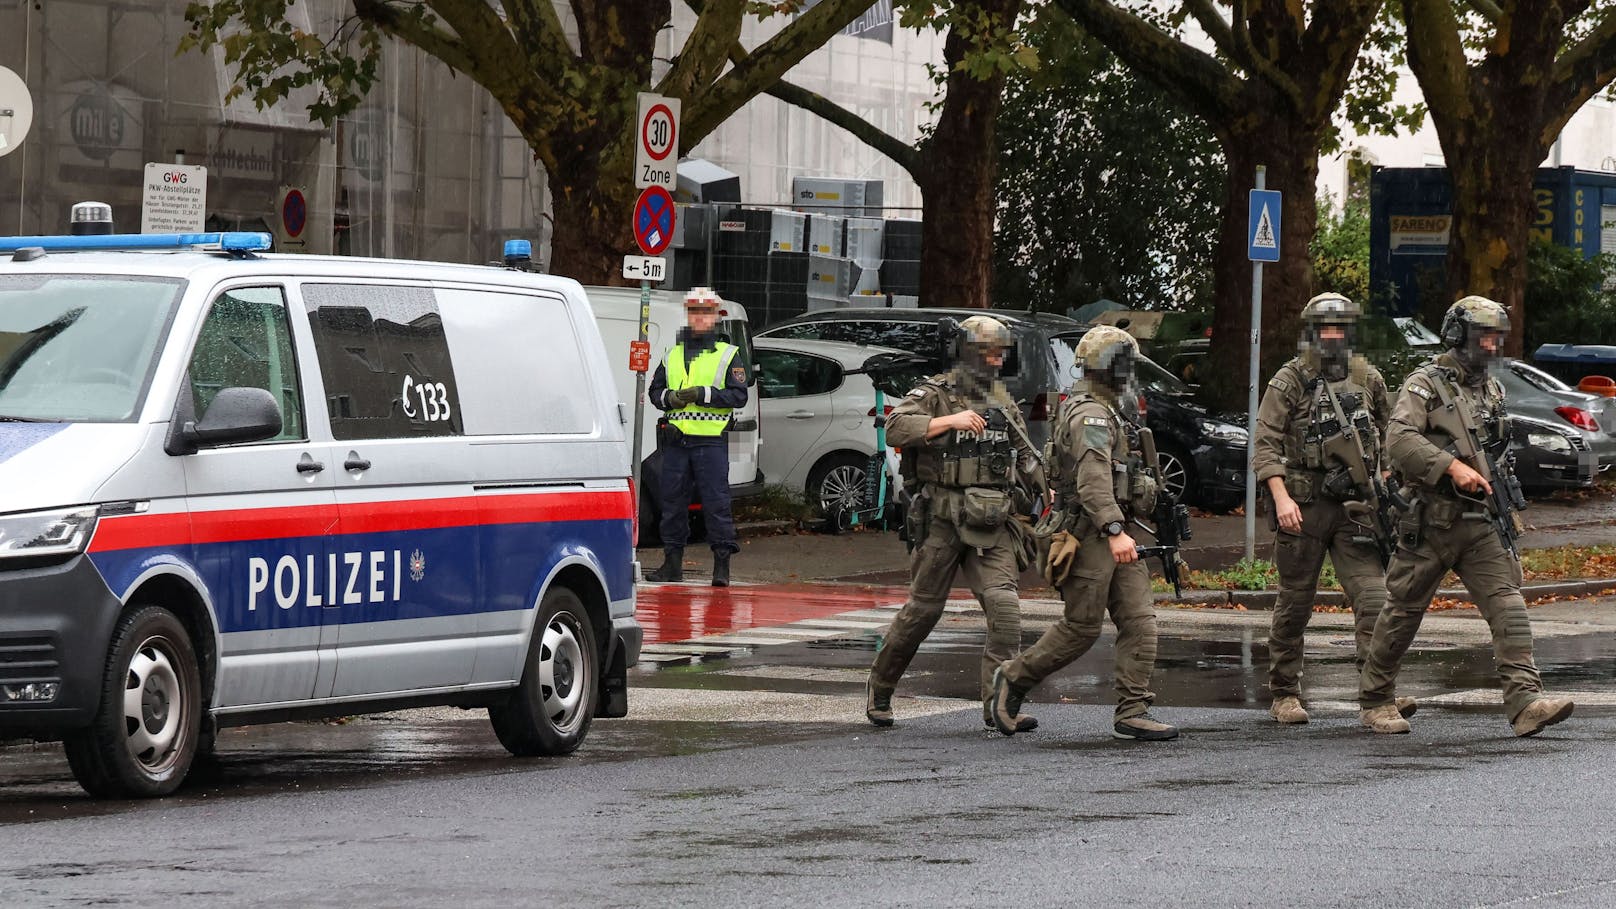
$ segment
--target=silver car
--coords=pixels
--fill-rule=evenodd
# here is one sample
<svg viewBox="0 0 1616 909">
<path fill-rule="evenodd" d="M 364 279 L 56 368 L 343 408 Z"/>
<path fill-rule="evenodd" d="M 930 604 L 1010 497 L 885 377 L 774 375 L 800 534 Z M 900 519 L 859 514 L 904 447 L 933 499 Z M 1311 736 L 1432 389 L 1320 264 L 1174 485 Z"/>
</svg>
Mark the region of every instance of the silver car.
<svg viewBox="0 0 1616 909">
<path fill-rule="evenodd" d="M 1523 361 L 1508 359 L 1495 372 L 1506 393 L 1508 411 L 1512 416 L 1527 417 L 1563 430 L 1572 429 L 1582 444 L 1576 448 L 1593 452 L 1601 472 L 1609 469 L 1616 460 L 1616 400 L 1577 391 L 1559 379 Z"/>
</svg>

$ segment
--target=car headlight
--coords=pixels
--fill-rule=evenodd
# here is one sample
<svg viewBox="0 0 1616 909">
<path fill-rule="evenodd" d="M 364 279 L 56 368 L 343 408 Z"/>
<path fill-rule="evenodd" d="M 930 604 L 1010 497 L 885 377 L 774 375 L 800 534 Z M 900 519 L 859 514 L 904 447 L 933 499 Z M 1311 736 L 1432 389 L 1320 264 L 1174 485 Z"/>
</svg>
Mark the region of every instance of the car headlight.
<svg viewBox="0 0 1616 909">
<path fill-rule="evenodd" d="M 1527 437 L 1528 444 L 1534 447 L 1542 448 L 1552 452 L 1569 454 L 1573 449 L 1571 442 L 1563 434 L 1548 432 L 1528 432 Z"/>
<path fill-rule="evenodd" d="M 1202 434 L 1213 441 L 1234 445 L 1245 445 L 1250 438 L 1247 429 L 1232 424 L 1209 420 L 1201 419 L 1198 424 Z"/>
<path fill-rule="evenodd" d="M 99 509 L 90 507 L 74 509 L 0 515 L 0 558 L 73 555 L 84 550 L 94 530 Z"/>
</svg>

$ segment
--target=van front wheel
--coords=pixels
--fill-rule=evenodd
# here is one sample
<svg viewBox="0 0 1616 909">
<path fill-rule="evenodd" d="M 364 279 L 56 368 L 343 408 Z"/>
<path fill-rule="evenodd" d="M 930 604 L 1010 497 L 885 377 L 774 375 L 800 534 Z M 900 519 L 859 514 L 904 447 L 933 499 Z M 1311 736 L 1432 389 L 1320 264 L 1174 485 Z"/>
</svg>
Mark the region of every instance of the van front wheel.
<svg viewBox="0 0 1616 909">
<path fill-rule="evenodd" d="M 599 652 L 592 624 L 579 597 L 569 589 L 554 586 L 543 599 L 521 681 L 504 703 L 489 708 L 491 722 L 497 736 L 506 749 L 516 756 L 553 756 L 571 753 L 582 743 L 594 715 L 599 685 Z"/>
<path fill-rule="evenodd" d="M 171 611 L 157 606 L 141 606 L 123 617 L 116 628 L 106 662 L 97 713 L 90 727 L 64 737 L 65 752 L 74 776 L 87 791 L 98 797 L 158 797 L 170 794 L 181 784 L 193 762 L 201 732 L 201 682 L 194 649 L 185 627 Z"/>
</svg>

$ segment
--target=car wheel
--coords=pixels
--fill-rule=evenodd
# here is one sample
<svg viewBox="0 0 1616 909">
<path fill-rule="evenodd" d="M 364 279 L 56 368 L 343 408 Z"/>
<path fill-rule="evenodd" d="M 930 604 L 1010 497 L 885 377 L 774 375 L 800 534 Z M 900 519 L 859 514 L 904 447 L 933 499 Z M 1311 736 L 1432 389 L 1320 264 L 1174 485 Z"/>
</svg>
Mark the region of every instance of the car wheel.
<svg viewBox="0 0 1616 909">
<path fill-rule="evenodd" d="M 810 473 L 805 490 L 809 502 L 813 503 L 821 514 L 829 514 L 834 509 L 846 513 L 865 507 L 867 474 L 869 463 L 869 457 L 849 452 L 838 452 L 823 459 Z"/>
<path fill-rule="evenodd" d="M 489 708 L 491 724 L 501 744 L 515 756 L 552 756 L 570 753 L 582 743 L 594 715 L 599 685 L 599 653 L 593 627 L 579 597 L 567 587 L 553 587 L 543 598 L 521 681 L 504 703 Z"/>
<path fill-rule="evenodd" d="M 132 610 L 118 622 L 107 657 L 97 712 L 89 727 L 65 736 L 64 747 L 71 770 L 84 789 L 98 797 L 150 798 L 168 795 L 180 786 L 193 763 L 201 733 L 202 690 L 195 651 L 186 628 L 170 610 L 148 604 Z"/>
<path fill-rule="evenodd" d="M 1193 468 L 1188 458 L 1182 453 L 1172 449 L 1159 449 L 1158 454 L 1159 474 L 1164 490 L 1170 494 L 1177 503 L 1186 504 L 1195 498 Z"/>
</svg>

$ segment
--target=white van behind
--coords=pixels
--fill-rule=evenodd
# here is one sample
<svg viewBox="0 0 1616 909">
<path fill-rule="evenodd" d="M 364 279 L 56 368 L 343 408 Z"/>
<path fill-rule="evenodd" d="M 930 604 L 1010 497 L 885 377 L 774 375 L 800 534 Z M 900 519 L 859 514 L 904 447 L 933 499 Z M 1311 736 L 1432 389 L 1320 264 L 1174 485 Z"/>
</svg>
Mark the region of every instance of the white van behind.
<svg viewBox="0 0 1616 909">
<path fill-rule="evenodd" d="M 756 494 L 765 484 L 759 465 L 760 429 L 756 371 L 753 364 L 748 316 L 742 305 L 722 300 L 718 331 L 727 341 L 740 347 L 736 362 L 746 366 L 750 391 L 746 405 L 734 414 L 728 435 L 730 484 L 733 498 Z M 594 310 L 619 396 L 631 421 L 635 405 L 636 374 L 629 367 L 630 342 L 637 339 L 642 295 L 638 288 L 586 286 L 585 291 Z M 662 413 L 647 401 L 642 418 L 642 463 L 639 497 L 639 546 L 659 544 L 660 508 L 658 494 L 660 471 L 656 448 L 656 422 Z M 648 327 L 650 362 L 646 385 L 686 324 L 682 291 L 651 290 L 651 317 Z M 632 424 L 626 434 L 632 439 Z"/>
</svg>

